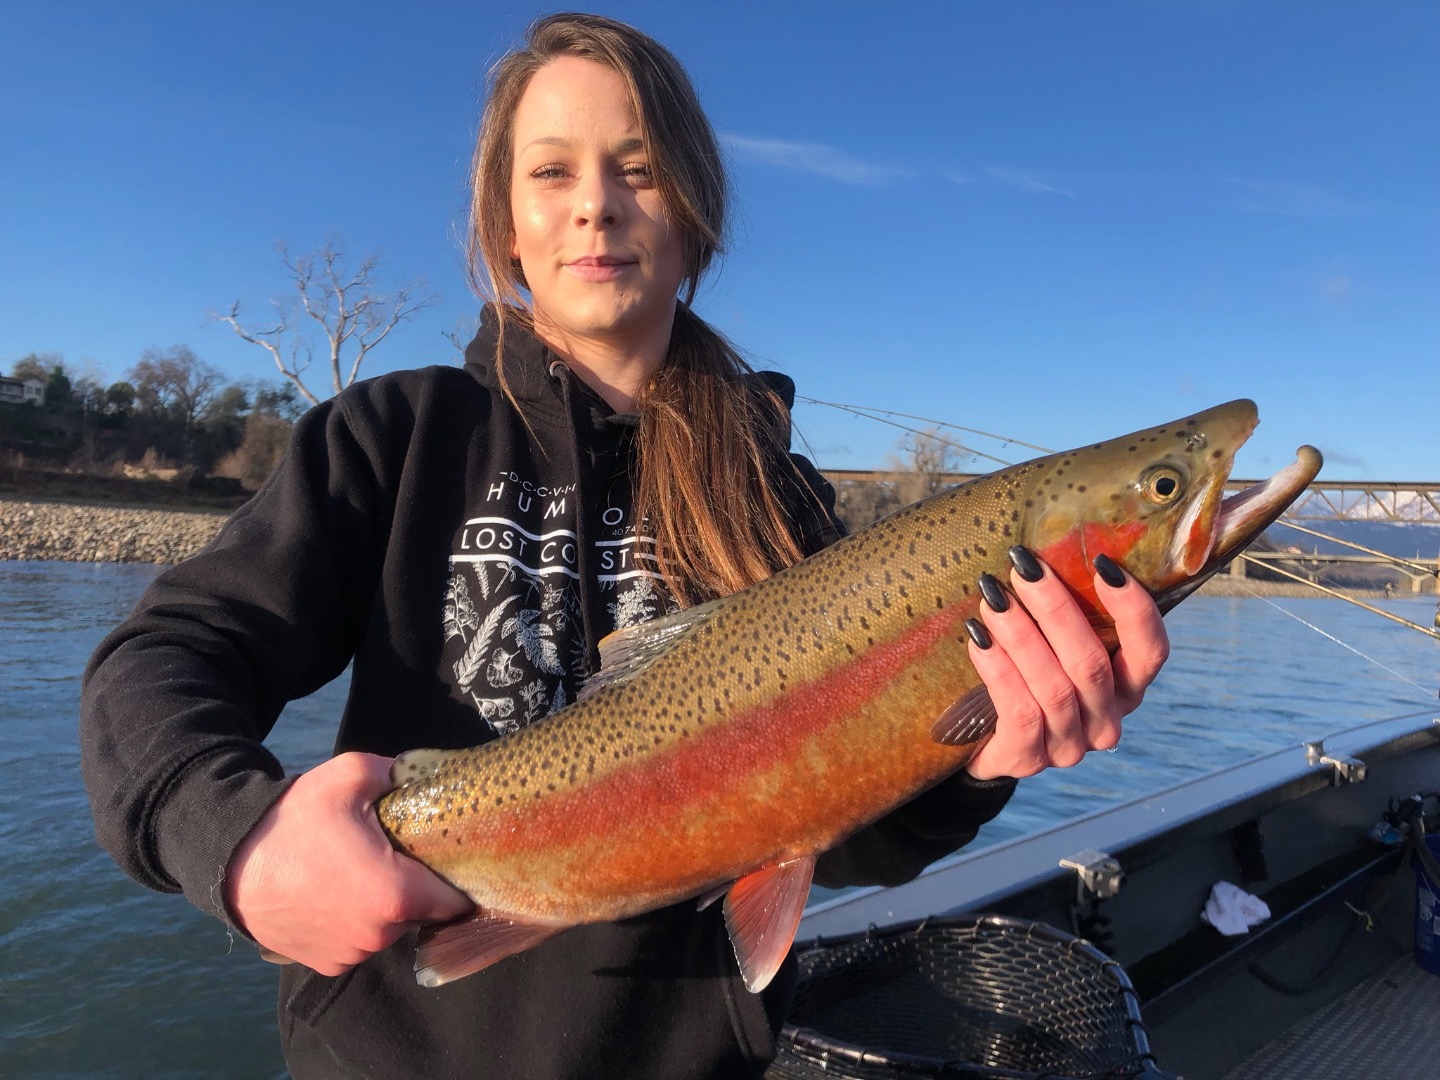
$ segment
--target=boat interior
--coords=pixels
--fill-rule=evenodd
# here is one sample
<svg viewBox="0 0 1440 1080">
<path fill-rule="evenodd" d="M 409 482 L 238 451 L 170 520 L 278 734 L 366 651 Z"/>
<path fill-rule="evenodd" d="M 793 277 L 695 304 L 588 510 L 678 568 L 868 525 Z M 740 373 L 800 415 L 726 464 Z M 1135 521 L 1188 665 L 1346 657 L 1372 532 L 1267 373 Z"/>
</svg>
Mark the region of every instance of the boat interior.
<svg viewBox="0 0 1440 1080">
<path fill-rule="evenodd" d="M 946 859 L 903 887 L 857 890 L 816 902 L 807 910 L 796 947 L 822 947 L 828 940 L 909 921 L 984 912 L 1037 921 L 1087 940 L 1124 968 L 1134 988 L 1155 1065 L 1188 1080 L 1283 1078 L 1440 1078 L 1432 1031 L 1440 1010 L 1440 950 L 1432 914 L 1424 967 L 1417 952 L 1417 891 L 1427 874 L 1440 875 L 1423 837 L 1440 829 L 1440 719 L 1429 713 L 1371 723 L 1266 755 L 1024 837 Z M 1199 917 L 1221 882 L 1238 887 L 1236 895 L 1263 901 L 1269 917 L 1229 936 Z M 1216 922 L 1238 917 L 1234 903 L 1223 905 Z"/>
</svg>

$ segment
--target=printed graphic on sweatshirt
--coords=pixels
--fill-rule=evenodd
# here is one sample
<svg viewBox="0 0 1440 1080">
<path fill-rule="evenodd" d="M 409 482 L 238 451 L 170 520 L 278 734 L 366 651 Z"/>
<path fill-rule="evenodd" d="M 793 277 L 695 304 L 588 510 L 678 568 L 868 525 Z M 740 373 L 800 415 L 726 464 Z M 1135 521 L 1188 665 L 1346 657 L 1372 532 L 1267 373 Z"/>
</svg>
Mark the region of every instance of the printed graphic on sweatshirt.
<svg viewBox="0 0 1440 1080">
<path fill-rule="evenodd" d="M 587 653 L 583 622 L 584 588 L 598 589 L 598 602 L 591 607 L 600 634 L 651 619 L 676 607 L 654 571 L 653 540 L 636 532 L 626 504 L 590 506 L 586 530 L 591 549 L 588 561 L 594 580 L 588 587 L 581 580 L 576 487 L 546 488 L 509 473 L 492 483 L 455 538 L 442 614 L 446 659 L 458 687 L 496 734 L 507 734 L 571 703 L 584 677 Z"/>
</svg>

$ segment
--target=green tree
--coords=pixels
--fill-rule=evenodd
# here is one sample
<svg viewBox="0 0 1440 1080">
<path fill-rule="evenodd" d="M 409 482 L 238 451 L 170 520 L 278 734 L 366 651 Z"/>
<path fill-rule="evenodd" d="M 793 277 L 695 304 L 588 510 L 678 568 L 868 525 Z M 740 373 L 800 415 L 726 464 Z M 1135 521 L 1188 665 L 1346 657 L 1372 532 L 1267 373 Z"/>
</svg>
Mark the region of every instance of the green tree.
<svg viewBox="0 0 1440 1080">
<path fill-rule="evenodd" d="M 58 365 L 49 373 L 44 392 L 44 404 L 47 410 L 57 413 L 68 412 L 74 403 L 74 395 L 71 382 L 62 365 Z"/>
</svg>

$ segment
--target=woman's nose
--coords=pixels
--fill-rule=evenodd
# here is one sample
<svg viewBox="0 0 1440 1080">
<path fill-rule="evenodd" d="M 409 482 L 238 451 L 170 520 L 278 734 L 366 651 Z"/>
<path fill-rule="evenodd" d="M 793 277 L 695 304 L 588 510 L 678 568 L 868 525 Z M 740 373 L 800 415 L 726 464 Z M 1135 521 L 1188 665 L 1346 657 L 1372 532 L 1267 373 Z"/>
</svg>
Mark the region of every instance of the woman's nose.
<svg viewBox="0 0 1440 1080">
<path fill-rule="evenodd" d="M 575 226 L 613 227 L 619 220 L 620 206 L 615 187 L 602 171 L 592 170 L 588 177 L 576 186 L 573 219 Z"/>
</svg>

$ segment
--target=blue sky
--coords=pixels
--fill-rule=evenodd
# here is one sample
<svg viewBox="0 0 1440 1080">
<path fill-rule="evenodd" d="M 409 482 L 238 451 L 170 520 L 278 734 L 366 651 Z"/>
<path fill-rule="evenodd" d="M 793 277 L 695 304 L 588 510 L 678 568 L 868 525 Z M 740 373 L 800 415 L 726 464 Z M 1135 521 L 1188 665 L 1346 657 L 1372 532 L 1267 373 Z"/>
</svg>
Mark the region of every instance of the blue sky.
<svg viewBox="0 0 1440 1080">
<path fill-rule="evenodd" d="M 1150 425 L 1235 396 L 1256 398 L 1263 422 L 1236 469 L 1251 477 L 1283 467 L 1301 441 L 1321 446 L 1331 478 L 1440 480 L 1440 3 L 1182 0 L 1172 2 L 598 3 L 594 7 L 652 32 L 685 62 L 732 157 L 737 203 L 729 255 L 698 306 L 759 365 L 788 371 L 811 398 L 895 409 L 1060 449 Z M 302 252 L 337 234 L 354 253 L 379 252 L 392 282 L 423 278 L 439 300 L 371 355 L 365 374 L 457 359 L 444 334 L 472 323 L 477 306 L 461 273 L 466 173 L 487 68 L 544 8 L 512 3 L 89 3 L 35 0 L 0 6 L 0 369 L 29 352 L 61 352 L 72 370 L 118 379 L 147 347 L 186 343 L 233 379 L 279 378 L 267 356 L 206 316 L 236 300 L 257 317 L 286 286 L 274 243 Z M 795 417 L 822 467 L 875 467 L 895 451 L 894 428 L 803 403 Z M 976 443 L 1012 461 L 1027 452 Z"/>
</svg>

